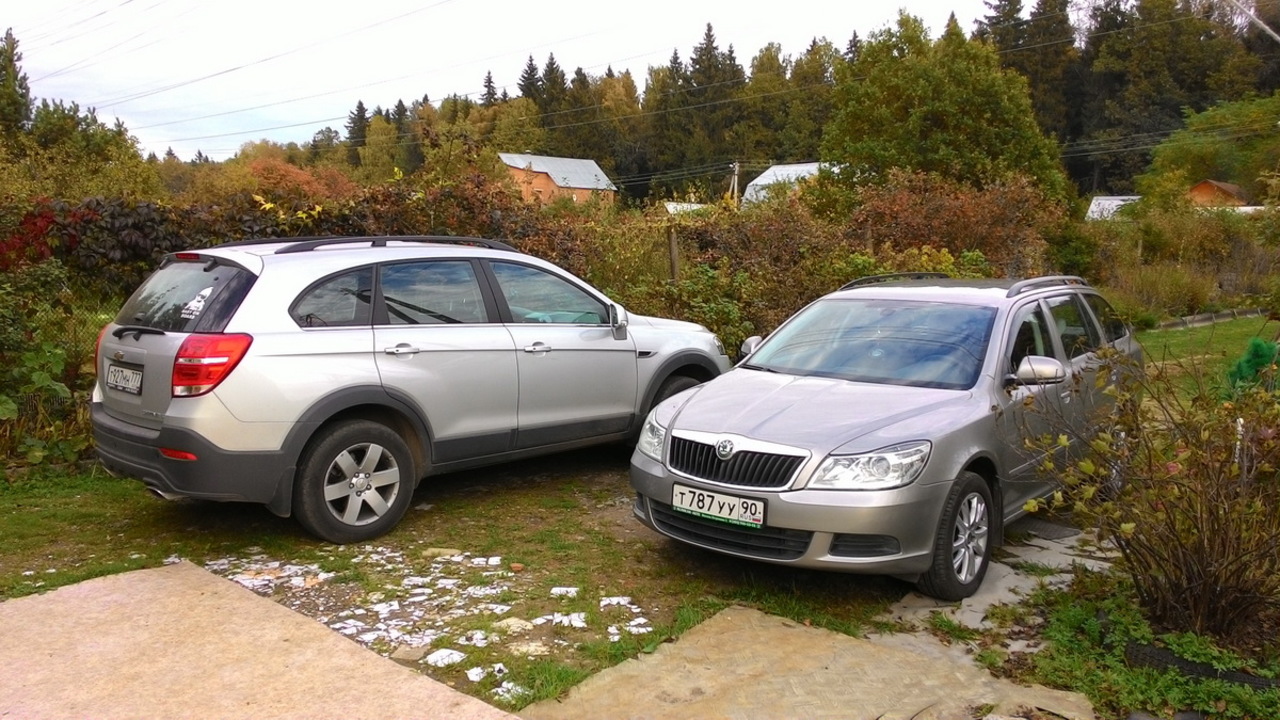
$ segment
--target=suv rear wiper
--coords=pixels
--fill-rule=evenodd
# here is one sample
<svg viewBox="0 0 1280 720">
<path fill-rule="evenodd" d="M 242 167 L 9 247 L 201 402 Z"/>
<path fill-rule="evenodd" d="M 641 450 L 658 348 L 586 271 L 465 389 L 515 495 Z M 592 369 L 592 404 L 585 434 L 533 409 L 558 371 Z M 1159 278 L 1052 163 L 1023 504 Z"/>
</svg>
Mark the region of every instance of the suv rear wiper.
<svg viewBox="0 0 1280 720">
<path fill-rule="evenodd" d="M 133 334 L 135 340 L 139 339 L 142 335 L 147 334 L 166 335 L 165 331 L 155 328 L 132 325 L 119 327 L 111 332 L 113 336 L 119 339 L 128 334 Z"/>
</svg>

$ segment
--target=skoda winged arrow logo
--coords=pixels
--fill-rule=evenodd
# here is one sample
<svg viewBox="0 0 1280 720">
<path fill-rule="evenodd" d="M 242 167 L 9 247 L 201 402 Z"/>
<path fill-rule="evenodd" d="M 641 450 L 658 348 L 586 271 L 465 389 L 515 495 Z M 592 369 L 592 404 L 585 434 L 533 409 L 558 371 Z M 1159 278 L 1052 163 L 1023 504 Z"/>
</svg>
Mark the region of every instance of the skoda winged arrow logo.
<svg viewBox="0 0 1280 720">
<path fill-rule="evenodd" d="M 730 459 L 734 453 L 735 450 L 733 442 L 729 439 L 723 439 L 718 441 L 715 447 L 717 457 L 722 461 L 726 461 Z"/>
</svg>

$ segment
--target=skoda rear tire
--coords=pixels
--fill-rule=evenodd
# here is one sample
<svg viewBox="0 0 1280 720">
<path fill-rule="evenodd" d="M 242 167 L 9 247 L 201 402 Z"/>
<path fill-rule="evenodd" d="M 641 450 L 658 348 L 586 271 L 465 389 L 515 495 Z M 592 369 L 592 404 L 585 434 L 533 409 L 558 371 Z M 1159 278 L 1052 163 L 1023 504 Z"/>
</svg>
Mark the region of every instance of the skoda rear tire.
<svg viewBox="0 0 1280 720">
<path fill-rule="evenodd" d="M 372 421 L 356 420 L 342 422 L 322 431 L 305 453 L 297 475 L 293 511 L 301 525 L 315 536 L 338 545 L 370 540 L 389 532 L 403 517 L 411 500 L 415 482 L 412 458 L 407 446 L 400 436 L 385 426 Z"/>
</svg>

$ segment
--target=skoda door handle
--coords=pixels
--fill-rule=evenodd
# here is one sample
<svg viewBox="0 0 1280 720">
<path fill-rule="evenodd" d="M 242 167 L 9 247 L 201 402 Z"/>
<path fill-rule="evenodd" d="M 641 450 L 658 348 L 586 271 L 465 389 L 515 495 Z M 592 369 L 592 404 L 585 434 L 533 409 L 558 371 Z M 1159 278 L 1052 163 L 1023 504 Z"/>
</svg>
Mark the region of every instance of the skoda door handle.
<svg viewBox="0 0 1280 720">
<path fill-rule="evenodd" d="M 407 343 L 400 343 L 393 347 L 385 348 L 384 353 L 392 355 L 411 355 L 420 352 L 420 349 Z"/>
<path fill-rule="evenodd" d="M 533 344 L 523 348 L 524 352 L 529 353 L 542 353 L 552 351 L 551 347 L 542 342 L 536 342 Z"/>
</svg>

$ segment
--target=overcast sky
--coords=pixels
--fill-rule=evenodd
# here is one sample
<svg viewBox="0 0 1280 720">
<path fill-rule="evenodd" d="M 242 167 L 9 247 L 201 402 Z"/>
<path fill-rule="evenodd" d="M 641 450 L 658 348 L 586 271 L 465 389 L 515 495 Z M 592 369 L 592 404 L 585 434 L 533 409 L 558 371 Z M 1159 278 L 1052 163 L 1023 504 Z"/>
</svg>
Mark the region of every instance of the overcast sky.
<svg viewBox="0 0 1280 720">
<path fill-rule="evenodd" d="M 261 139 L 304 143 L 326 125 L 342 131 L 347 115 L 360 99 L 370 109 L 429 96 L 434 103 L 451 94 L 479 96 L 486 72 L 513 97 L 519 94 L 515 84 L 530 54 L 541 69 L 550 53 L 570 77 L 577 66 L 598 77 L 610 66 L 616 71 L 631 70 L 641 92 L 648 67 L 666 64 L 674 50 L 686 61 L 710 22 L 722 51 L 732 45 L 738 60 L 748 70 L 751 58 L 768 42 L 779 42 L 785 55 L 800 56 L 813 38 L 826 38 L 843 49 L 855 30 L 861 38 L 894 22 L 900 7 L 922 19 L 936 38 L 952 11 L 967 34 L 986 10 L 983 0 L 901 0 L 897 3 L 860 0 L 659 0 L 625 4 L 580 0 L 377 0 L 336 2 L 321 0 L 0 0 L 5 25 L 15 31 L 33 96 L 94 106 L 105 123 L 121 118 L 146 151 L 162 154 L 170 146 L 185 161 L 199 149 L 214 159 L 228 158 L 245 142 Z"/>
</svg>

